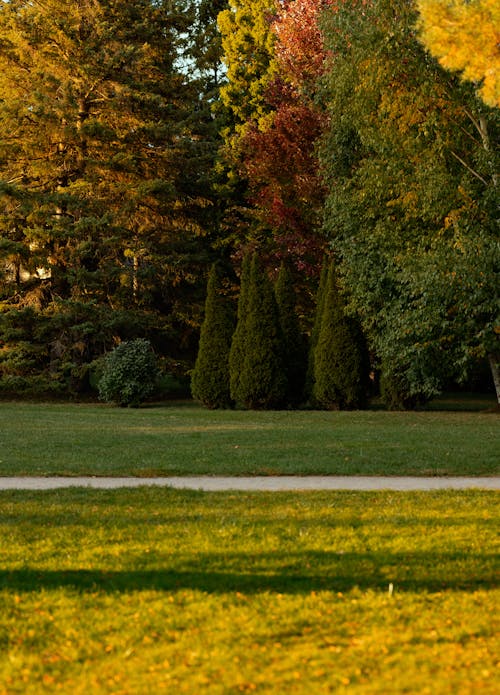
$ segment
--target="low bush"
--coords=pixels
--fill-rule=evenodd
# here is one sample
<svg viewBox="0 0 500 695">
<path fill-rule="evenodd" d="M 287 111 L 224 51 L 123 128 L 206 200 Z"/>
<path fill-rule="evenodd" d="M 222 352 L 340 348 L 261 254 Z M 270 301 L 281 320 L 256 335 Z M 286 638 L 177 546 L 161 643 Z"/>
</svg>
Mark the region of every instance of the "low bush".
<svg viewBox="0 0 500 695">
<path fill-rule="evenodd" d="M 106 402 L 114 402 L 122 406 L 136 407 L 154 392 L 159 375 L 159 370 L 156 357 L 148 340 L 142 339 L 138 339 L 121 343 L 106 356 L 102 376 L 99 382 L 99 397 Z"/>
</svg>

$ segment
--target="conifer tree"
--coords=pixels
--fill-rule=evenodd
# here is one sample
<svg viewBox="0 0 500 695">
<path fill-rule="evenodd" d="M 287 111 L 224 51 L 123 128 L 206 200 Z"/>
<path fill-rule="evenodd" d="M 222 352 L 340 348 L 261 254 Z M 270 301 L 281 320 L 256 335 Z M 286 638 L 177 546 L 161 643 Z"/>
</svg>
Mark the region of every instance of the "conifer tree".
<svg viewBox="0 0 500 695">
<path fill-rule="evenodd" d="M 229 355 L 234 327 L 234 319 L 232 307 L 229 299 L 222 294 L 222 284 L 220 274 L 215 263 L 211 269 L 208 280 L 204 319 L 201 329 L 198 355 L 192 375 L 191 388 L 193 397 L 209 408 L 226 408 L 231 406 L 229 370 Z"/>
<path fill-rule="evenodd" d="M 233 119 L 236 133 L 240 133 L 248 127 L 249 121 L 259 121 L 265 118 L 270 109 L 265 99 L 265 93 L 269 85 L 271 77 L 275 69 L 273 57 L 274 34 L 271 29 L 271 19 L 276 9 L 275 0 L 229 0 L 228 8 L 220 13 L 218 21 L 222 39 L 223 58 L 227 71 L 227 82 L 221 90 L 221 99 Z"/>
<path fill-rule="evenodd" d="M 49 0 L 39 3 L 18 0 L 0 5 L 0 77 L 2 138 L 0 142 L 0 178 L 4 183 L 0 231 L 28 260 L 28 270 L 46 279 L 53 295 L 64 299 L 86 296 L 101 300 L 112 297 L 113 306 L 143 303 L 153 267 L 156 280 L 167 277 L 173 230 L 182 220 L 182 205 L 175 206 L 177 180 L 185 157 L 183 146 L 191 94 L 176 66 L 178 32 L 185 28 L 185 21 L 162 5 L 145 0 L 116 3 L 106 0 Z M 17 213 L 13 229 L 12 214 L 15 209 Z"/>
<path fill-rule="evenodd" d="M 351 409 L 364 407 L 366 399 L 368 368 L 366 351 L 363 347 L 361 333 L 355 322 L 345 314 L 342 300 L 338 290 L 334 265 L 331 261 L 326 281 L 320 330 L 314 356 L 314 380 L 313 397 L 317 403 L 327 409 Z"/>
<path fill-rule="evenodd" d="M 244 361 L 247 339 L 247 322 L 249 299 L 251 260 L 251 255 L 247 254 L 243 259 L 241 268 L 240 283 L 240 289 L 237 313 L 237 322 L 231 345 L 229 359 L 230 381 L 230 395 L 232 400 L 236 403 L 240 405 L 242 401 L 240 386 L 241 373 L 242 365 Z"/>
<path fill-rule="evenodd" d="M 206 198 L 207 180 L 213 170 L 214 147 L 205 147 L 212 134 L 210 116 L 198 109 L 202 87 L 198 71 L 188 77 L 186 51 L 193 51 L 190 34 L 190 0 L 155 2 L 148 0 L 45 0 L 41 2 L 14 0 L 0 4 L 0 310 L 24 332 L 20 308 L 36 305 L 35 322 L 43 326 L 44 337 L 37 346 L 39 369 L 53 370 L 55 364 L 47 346 L 56 346 L 60 364 L 91 361 L 111 345 L 101 335 L 125 339 L 144 335 L 140 323 L 151 323 L 156 344 L 169 345 L 177 358 L 179 344 L 191 351 L 195 333 L 193 318 L 201 309 L 198 291 L 199 267 L 206 264 L 207 228 L 213 228 L 208 217 L 215 208 Z M 76 325 L 81 305 L 92 318 Z M 14 337 L 6 350 L 13 355 L 18 348 Z M 121 330 L 125 313 L 131 330 Z"/>
<path fill-rule="evenodd" d="M 313 403 L 315 351 L 318 341 L 323 313 L 324 304 L 325 290 L 328 273 L 329 263 L 325 256 L 320 276 L 318 288 L 316 296 L 316 305 L 314 317 L 314 321 L 309 341 L 308 358 L 307 370 L 305 384 L 305 399 Z"/>
<path fill-rule="evenodd" d="M 297 406 L 303 398 L 306 367 L 306 347 L 304 337 L 301 331 L 296 310 L 296 297 L 291 273 L 288 265 L 282 263 L 275 287 L 275 292 L 284 344 L 284 356 L 288 387 L 287 399 L 290 405 Z"/>
<path fill-rule="evenodd" d="M 283 407 L 286 398 L 287 386 L 283 355 L 283 342 L 278 311 L 272 284 L 267 274 L 261 267 L 257 254 L 254 254 L 251 265 L 246 324 L 246 337 L 240 379 L 240 396 L 243 406 L 249 409 L 267 409 Z"/>
</svg>

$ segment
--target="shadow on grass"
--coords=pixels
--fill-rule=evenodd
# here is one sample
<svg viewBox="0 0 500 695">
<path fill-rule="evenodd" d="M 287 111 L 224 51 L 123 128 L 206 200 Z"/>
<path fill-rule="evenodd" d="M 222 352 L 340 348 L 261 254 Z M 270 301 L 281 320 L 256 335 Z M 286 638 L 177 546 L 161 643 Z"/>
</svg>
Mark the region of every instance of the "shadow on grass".
<svg viewBox="0 0 500 695">
<path fill-rule="evenodd" d="M 30 568 L 0 571 L 0 591 L 29 592 L 43 590 L 68 589 L 84 592 L 102 592 L 106 593 L 148 591 L 169 591 L 193 590 L 213 594 L 236 592 L 251 594 L 270 592 L 288 594 L 308 594 L 314 591 L 348 591 L 354 588 L 386 591 L 390 582 L 399 591 L 417 591 L 431 592 L 447 590 L 474 591 L 478 589 L 492 589 L 499 585 L 496 570 L 498 559 L 495 555 L 460 553 L 421 553 L 399 554 L 377 553 L 338 553 L 310 552 L 291 555 L 274 554 L 272 566 L 268 554 L 248 557 L 243 555 L 217 556 L 200 556 L 194 567 L 188 564 L 181 568 L 132 569 L 115 570 L 91 569 L 49 570 Z"/>
</svg>

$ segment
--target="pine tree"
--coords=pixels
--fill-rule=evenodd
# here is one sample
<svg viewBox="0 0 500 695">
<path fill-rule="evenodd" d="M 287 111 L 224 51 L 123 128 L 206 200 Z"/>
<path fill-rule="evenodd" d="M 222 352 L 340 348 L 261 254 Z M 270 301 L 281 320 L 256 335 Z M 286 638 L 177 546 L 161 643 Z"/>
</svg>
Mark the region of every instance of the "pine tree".
<svg viewBox="0 0 500 695">
<path fill-rule="evenodd" d="M 244 358 L 242 363 L 239 387 L 241 403 L 248 409 L 267 409 L 283 407 L 288 389 L 284 363 L 283 337 L 281 331 L 277 306 L 272 285 L 265 271 L 261 268 L 257 254 L 254 254 L 251 267 L 245 334 Z"/>
<path fill-rule="evenodd" d="M 230 379 L 230 395 L 232 400 L 241 406 L 242 401 L 241 390 L 240 386 L 242 365 L 244 361 L 247 341 L 247 322 L 249 301 L 251 257 L 248 253 L 243 259 L 241 268 L 240 285 L 240 289 L 237 313 L 237 322 L 235 331 L 232 340 L 229 359 Z"/>
<path fill-rule="evenodd" d="M 199 85 L 185 73 L 184 62 L 190 19 L 187 0 L 169 2 L 93 0 L 48 0 L 41 2 L 17 0 L 0 4 L 0 290 L 1 312 L 13 312 L 26 305 L 37 306 L 37 321 L 43 311 L 54 316 L 39 348 L 49 359 L 47 345 L 58 345 L 58 351 L 66 354 L 65 362 L 83 358 L 89 362 L 108 346 L 98 339 L 106 327 L 97 325 L 97 317 L 127 311 L 133 328 L 139 325 L 137 311 L 155 327 L 156 343 L 165 345 L 164 333 L 175 346 L 177 335 L 186 347 L 195 333 L 193 318 L 201 308 L 196 286 L 206 259 L 207 211 L 215 208 L 206 200 L 206 172 L 213 170 L 213 161 L 200 167 L 203 131 L 198 105 Z M 81 304 L 92 305 L 94 319 L 76 327 L 72 320 Z M 116 331 L 114 338 L 140 337 L 132 336 Z M 59 319 L 63 312 L 68 318 L 63 328 Z"/>
<path fill-rule="evenodd" d="M 182 137 L 188 111 L 189 91 L 173 65 L 177 57 L 176 33 L 184 22 L 147 0 L 117 3 L 106 0 L 48 0 L 42 4 L 20 0 L 0 5 L 0 75 L 2 140 L 0 144 L 0 176 L 7 184 L 2 230 L 30 259 L 30 268 L 39 267 L 55 296 L 66 298 L 91 294 L 95 299 L 112 296 L 115 304 L 141 303 L 142 283 L 148 284 L 148 271 L 167 250 L 169 225 L 174 221 L 175 178 L 182 166 Z M 17 208 L 17 229 L 12 229 L 11 214 Z"/>
<path fill-rule="evenodd" d="M 233 310 L 229 299 L 222 294 L 222 281 L 215 263 L 210 272 L 208 281 L 204 320 L 201 329 L 198 355 L 192 375 L 191 388 L 193 397 L 209 408 L 226 408 L 231 406 L 229 370 L 229 355 L 234 327 L 234 319 Z"/>
<path fill-rule="evenodd" d="M 284 344 L 284 356 L 288 387 L 287 399 L 290 405 L 297 406 L 303 398 L 306 368 L 306 349 L 304 337 L 301 331 L 296 310 L 296 297 L 291 273 L 289 267 L 282 263 L 275 287 L 275 292 Z"/>
<path fill-rule="evenodd" d="M 349 409 L 360 408 L 365 405 L 366 397 L 368 369 L 366 350 L 363 345 L 361 333 L 355 322 L 345 314 L 342 300 L 338 290 L 334 265 L 331 261 L 326 281 L 321 326 L 315 351 L 314 362 L 314 380 L 313 397 L 317 403 L 326 409 Z"/>
</svg>

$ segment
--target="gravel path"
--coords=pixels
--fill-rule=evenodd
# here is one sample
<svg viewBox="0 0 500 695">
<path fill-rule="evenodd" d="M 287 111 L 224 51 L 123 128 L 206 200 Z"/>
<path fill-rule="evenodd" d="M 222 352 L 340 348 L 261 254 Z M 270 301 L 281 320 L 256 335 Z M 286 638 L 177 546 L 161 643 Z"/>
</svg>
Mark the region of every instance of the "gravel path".
<svg viewBox="0 0 500 695">
<path fill-rule="evenodd" d="M 300 476 L 220 477 L 202 476 L 198 477 L 173 477 L 151 478 L 117 477 L 113 478 L 95 477 L 0 477 L 0 490 L 20 489 L 25 490 L 42 490 L 72 487 L 83 487 L 105 489 L 128 487 L 155 486 L 212 491 L 234 490 L 253 491 L 318 490 L 404 490 L 402 491 L 476 488 L 494 490 L 500 490 L 500 477 L 389 477 L 367 476 Z"/>
</svg>

